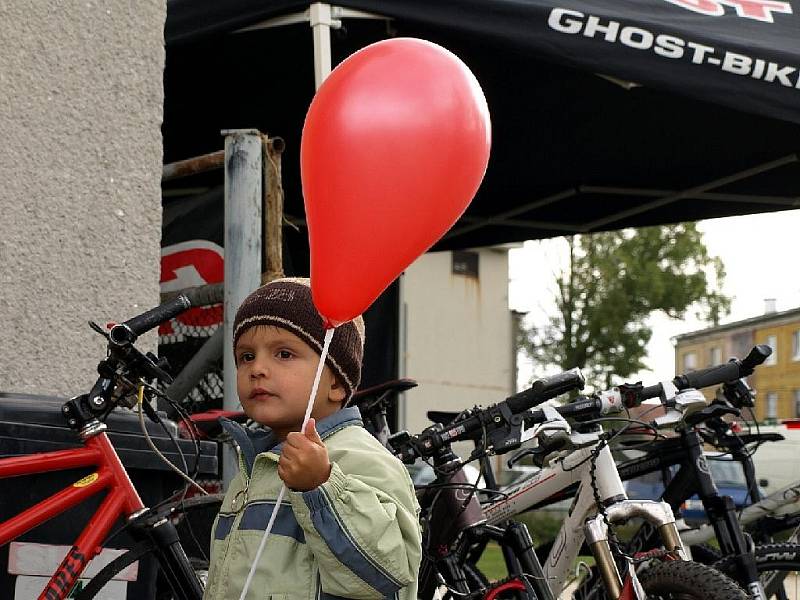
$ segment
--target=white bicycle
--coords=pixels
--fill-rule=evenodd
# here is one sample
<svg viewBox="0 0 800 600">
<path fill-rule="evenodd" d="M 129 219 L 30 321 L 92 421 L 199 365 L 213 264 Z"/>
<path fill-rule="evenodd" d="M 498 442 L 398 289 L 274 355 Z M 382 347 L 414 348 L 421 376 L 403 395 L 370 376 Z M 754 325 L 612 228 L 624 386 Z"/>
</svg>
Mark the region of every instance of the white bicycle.
<svg viewBox="0 0 800 600">
<path fill-rule="evenodd" d="M 747 597 L 735 583 L 712 568 L 688 561 L 670 507 L 662 502 L 628 500 L 608 446 L 608 436 L 597 424 L 575 430 L 566 419 L 595 419 L 624 409 L 627 399 L 617 390 L 562 406 L 525 411 L 543 399 L 533 394 L 526 399 L 514 397 L 491 407 L 466 411 L 446 426 L 434 425 L 415 437 L 403 432 L 389 440 L 396 452 L 406 463 L 421 458 L 433 458 L 438 477 L 422 501 L 427 530 L 429 563 L 423 579 L 431 580 L 431 569 L 439 568 L 439 577 L 454 597 L 496 598 L 519 597 L 552 600 L 566 592 L 578 553 L 584 541 L 588 544 L 602 578 L 601 592 L 607 597 L 621 600 L 666 597 L 740 600 Z M 521 442 L 535 438 L 543 452 L 552 453 L 548 465 L 531 478 L 505 491 L 499 498 L 476 508 L 476 499 L 464 491 L 466 487 L 450 444 L 464 439 L 480 442 L 472 458 L 478 458 L 487 452 L 500 453 L 519 447 Z M 509 518 L 577 484 L 575 499 L 545 563 L 539 564 L 528 538 L 509 534 Z M 613 528 L 633 518 L 642 518 L 658 530 L 663 547 L 632 557 L 620 554 Z M 492 584 L 481 578 L 469 556 L 471 546 L 484 547 L 489 538 L 501 544 L 511 578 Z M 657 396 L 664 390 L 660 384 L 641 391 Z M 648 567 L 639 578 L 633 563 L 646 562 Z M 452 498 L 444 493 L 452 487 Z"/>
</svg>

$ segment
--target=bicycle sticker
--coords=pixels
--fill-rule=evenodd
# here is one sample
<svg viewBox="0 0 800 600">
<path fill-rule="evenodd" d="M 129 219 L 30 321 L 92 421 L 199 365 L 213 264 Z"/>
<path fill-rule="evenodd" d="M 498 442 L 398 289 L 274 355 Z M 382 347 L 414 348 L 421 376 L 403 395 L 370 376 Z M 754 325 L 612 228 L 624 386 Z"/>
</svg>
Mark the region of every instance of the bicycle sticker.
<svg viewBox="0 0 800 600">
<path fill-rule="evenodd" d="M 99 473 L 95 472 L 79 480 L 73 484 L 73 487 L 78 488 L 86 487 L 94 483 L 99 477 Z"/>
<path fill-rule="evenodd" d="M 710 469 L 708 465 L 707 461 L 704 455 L 699 455 L 696 461 L 696 466 L 699 471 L 705 474 L 710 475 Z"/>
</svg>

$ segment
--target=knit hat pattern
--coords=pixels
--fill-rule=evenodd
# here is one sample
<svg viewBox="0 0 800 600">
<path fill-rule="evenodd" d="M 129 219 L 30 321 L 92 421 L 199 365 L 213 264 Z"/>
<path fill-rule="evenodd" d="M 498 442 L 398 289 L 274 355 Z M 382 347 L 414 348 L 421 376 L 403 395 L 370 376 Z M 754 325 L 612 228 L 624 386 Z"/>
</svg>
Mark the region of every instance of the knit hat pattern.
<svg viewBox="0 0 800 600">
<path fill-rule="evenodd" d="M 250 294 L 237 310 L 233 327 L 233 344 L 234 350 L 241 335 L 250 328 L 260 325 L 271 325 L 285 329 L 298 336 L 320 355 L 324 344 L 325 329 L 323 320 L 313 303 L 309 278 L 283 278 L 274 280 L 262 286 Z M 360 382 L 365 336 L 363 319 L 359 317 L 337 327 L 332 338 L 326 363 L 346 389 L 345 403 L 350 398 Z"/>
</svg>

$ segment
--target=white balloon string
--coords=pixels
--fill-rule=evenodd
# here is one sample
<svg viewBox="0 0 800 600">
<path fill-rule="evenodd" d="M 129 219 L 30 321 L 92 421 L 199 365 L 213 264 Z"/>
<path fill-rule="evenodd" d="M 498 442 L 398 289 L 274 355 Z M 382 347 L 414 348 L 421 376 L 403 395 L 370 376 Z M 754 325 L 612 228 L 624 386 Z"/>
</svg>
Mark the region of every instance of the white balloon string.
<svg viewBox="0 0 800 600">
<path fill-rule="evenodd" d="M 239 600 L 245 600 L 246 595 L 252 581 L 257 565 L 275 521 L 286 490 L 285 483 L 281 488 L 267 526 L 261 540 L 255 557 L 252 563 Z M 335 329 L 331 328 L 326 330 L 323 347 L 312 388 L 301 427 L 299 431 L 304 432 L 314 404 L 314 399 L 317 393 L 326 359 Z"/>
</svg>

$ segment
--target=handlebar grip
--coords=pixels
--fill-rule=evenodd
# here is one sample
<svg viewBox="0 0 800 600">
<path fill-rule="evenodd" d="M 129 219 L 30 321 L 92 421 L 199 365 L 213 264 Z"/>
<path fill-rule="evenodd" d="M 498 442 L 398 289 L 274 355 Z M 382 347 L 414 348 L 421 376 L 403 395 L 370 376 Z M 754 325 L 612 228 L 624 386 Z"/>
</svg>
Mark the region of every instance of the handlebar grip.
<svg viewBox="0 0 800 600">
<path fill-rule="evenodd" d="M 164 322 L 191 308 L 192 304 L 185 294 L 181 294 L 175 298 L 130 319 L 121 324 L 125 328 L 131 332 L 137 337 Z"/>
<path fill-rule="evenodd" d="M 753 347 L 749 354 L 747 356 L 741 363 L 741 377 L 746 376 L 752 373 L 756 366 L 761 365 L 771 355 L 773 350 L 769 345 L 761 344 Z"/>
<path fill-rule="evenodd" d="M 645 400 L 658 397 L 661 395 L 663 387 L 662 384 L 658 383 L 650 386 L 643 387 L 639 394 L 638 400 Z"/>
<path fill-rule="evenodd" d="M 673 381 L 678 389 L 694 388 L 698 389 L 717 385 L 740 378 L 741 375 L 740 364 L 737 360 L 731 362 L 677 376 Z"/>
<path fill-rule="evenodd" d="M 534 382 L 530 388 L 507 398 L 505 401 L 512 413 L 520 413 L 569 391 L 584 388 L 585 380 L 578 367 L 553 376 L 540 379 Z"/>
<path fill-rule="evenodd" d="M 224 283 L 218 283 L 216 284 L 210 284 L 187 289 L 183 293 L 189 300 L 192 307 L 207 306 L 224 302 Z"/>
</svg>

